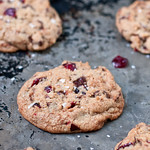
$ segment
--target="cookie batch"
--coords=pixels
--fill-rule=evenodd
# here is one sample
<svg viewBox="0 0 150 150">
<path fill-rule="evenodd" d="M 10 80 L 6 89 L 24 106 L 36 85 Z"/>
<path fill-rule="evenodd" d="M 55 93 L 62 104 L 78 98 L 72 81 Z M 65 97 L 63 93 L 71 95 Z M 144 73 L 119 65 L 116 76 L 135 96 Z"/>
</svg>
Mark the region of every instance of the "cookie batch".
<svg viewBox="0 0 150 150">
<path fill-rule="evenodd" d="M 113 76 L 109 70 L 103 66 L 100 66 L 94 69 L 91 68 L 88 62 L 84 63 L 80 61 L 72 61 L 64 60 L 61 65 L 57 67 L 44 72 L 37 72 L 27 81 L 23 85 L 20 90 L 17 97 L 18 110 L 25 119 L 35 126 L 45 131 L 52 133 L 74 133 L 95 131 L 101 129 L 108 120 L 112 121 L 118 118 L 122 114 L 124 107 L 124 100 L 121 88 L 115 81 Z M 62 32 L 62 22 L 57 12 L 51 5 L 48 0 L 0 0 L 0 52 L 15 52 L 19 50 L 41 51 L 55 44 Z M 150 54 L 150 27 L 149 23 L 150 19 L 150 1 L 136 1 L 129 6 L 121 8 L 116 15 L 116 26 L 119 32 L 125 39 L 131 43 L 132 50 L 145 54 Z M 116 145 L 114 150 L 150 150 L 150 126 L 144 123 L 140 123 L 129 132 L 126 138 L 121 141 Z M 117 55 L 112 61 L 115 68 L 125 68 L 128 64 L 128 59 Z M 24 150 L 33 150 L 30 146 Z"/>
</svg>

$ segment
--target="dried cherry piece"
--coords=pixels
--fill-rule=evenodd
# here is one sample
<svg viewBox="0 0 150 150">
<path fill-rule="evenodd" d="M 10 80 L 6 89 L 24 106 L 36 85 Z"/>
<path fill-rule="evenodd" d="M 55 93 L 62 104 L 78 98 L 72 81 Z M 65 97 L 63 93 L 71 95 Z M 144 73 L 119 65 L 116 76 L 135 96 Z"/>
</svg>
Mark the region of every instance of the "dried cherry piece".
<svg viewBox="0 0 150 150">
<path fill-rule="evenodd" d="M 114 67 L 117 68 L 125 68 L 128 64 L 128 59 L 121 56 L 116 56 L 112 61 Z"/>
<path fill-rule="evenodd" d="M 50 93 L 52 90 L 52 86 L 48 86 L 43 89 L 48 93 Z"/>
<path fill-rule="evenodd" d="M 41 107 L 40 103 L 35 103 L 33 106 L 33 107 L 36 106 L 40 108 L 41 108 Z"/>
<path fill-rule="evenodd" d="M 69 121 L 64 124 L 68 125 L 72 122 Z"/>
<path fill-rule="evenodd" d="M 123 148 L 128 147 L 131 145 L 134 145 L 135 143 L 130 142 L 128 143 L 127 143 L 123 145 L 119 145 L 117 149 L 118 150 L 120 150 L 121 148 L 125 149 Z"/>
<path fill-rule="evenodd" d="M 77 102 L 71 102 L 71 107 L 70 105 L 69 109 L 75 107 L 76 103 Z"/>
<path fill-rule="evenodd" d="M 38 84 L 40 82 L 44 79 L 46 78 L 44 77 L 40 77 L 42 78 L 36 78 L 35 81 L 34 79 L 32 84 L 31 87 Z"/>
<path fill-rule="evenodd" d="M 71 124 L 71 126 L 70 130 L 73 131 L 80 130 L 80 128 L 73 124 Z"/>
<path fill-rule="evenodd" d="M 134 48 L 135 53 L 136 52 L 138 52 L 140 51 L 136 48 Z"/>
<path fill-rule="evenodd" d="M 7 15 L 12 17 L 17 18 L 16 13 L 16 9 L 14 8 L 9 8 L 5 10 L 4 15 Z"/>
<path fill-rule="evenodd" d="M 50 102 L 48 102 L 46 103 L 48 107 L 50 106 Z"/>
<path fill-rule="evenodd" d="M 150 141 L 147 140 L 147 143 L 150 143 Z"/>
<path fill-rule="evenodd" d="M 67 93 L 63 91 L 58 91 L 57 93 L 58 95 L 62 94 L 65 95 Z"/>
<path fill-rule="evenodd" d="M 43 46 L 43 42 L 41 41 L 39 41 L 38 44 L 39 46 Z"/>
<path fill-rule="evenodd" d="M 20 2 L 25 3 L 25 0 L 20 0 Z"/>
<path fill-rule="evenodd" d="M 65 67 L 65 68 L 70 70 L 73 71 L 76 69 L 76 65 L 77 64 L 68 62 L 62 65 Z"/>
<path fill-rule="evenodd" d="M 74 81 L 72 82 L 74 83 L 76 87 L 82 86 L 83 84 L 84 88 L 87 83 L 86 78 L 83 76 Z"/>
</svg>

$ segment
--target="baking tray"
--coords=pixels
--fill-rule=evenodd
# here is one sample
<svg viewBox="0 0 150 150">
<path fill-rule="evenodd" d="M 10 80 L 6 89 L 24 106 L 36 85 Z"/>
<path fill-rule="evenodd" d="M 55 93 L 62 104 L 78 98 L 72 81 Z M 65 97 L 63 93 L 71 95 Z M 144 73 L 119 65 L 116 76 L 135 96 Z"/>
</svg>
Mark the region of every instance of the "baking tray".
<svg viewBox="0 0 150 150">
<path fill-rule="evenodd" d="M 118 32 L 115 26 L 115 14 L 120 7 L 129 5 L 132 1 L 128 0 L 114 0 L 110 1 L 104 0 L 53 0 L 52 4 L 60 14 L 63 21 L 63 33 L 54 46 L 42 52 L 17 52 L 12 54 L 8 53 L 0 53 L 0 131 L 0 150 L 20 150 L 26 147 L 31 146 L 39 150 L 113 150 L 116 144 L 125 137 L 130 129 L 140 122 L 150 123 L 150 55 L 143 55 L 133 51 L 130 47 L 128 42 L 124 40 Z M 97 131 L 89 133 L 65 134 L 53 134 L 42 131 L 31 124 L 22 117 L 18 111 L 16 100 L 17 94 L 20 88 L 26 80 L 28 80 L 36 71 L 44 71 L 60 65 L 63 60 L 81 61 L 85 62 L 88 61 L 93 68 L 100 65 L 107 67 L 113 74 L 117 83 L 121 86 L 125 100 L 125 105 L 123 113 L 117 120 L 106 123 L 104 127 Z M 111 62 L 113 58 L 118 55 L 128 58 L 129 64 L 127 68 L 121 69 L 115 69 Z"/>
</svg>

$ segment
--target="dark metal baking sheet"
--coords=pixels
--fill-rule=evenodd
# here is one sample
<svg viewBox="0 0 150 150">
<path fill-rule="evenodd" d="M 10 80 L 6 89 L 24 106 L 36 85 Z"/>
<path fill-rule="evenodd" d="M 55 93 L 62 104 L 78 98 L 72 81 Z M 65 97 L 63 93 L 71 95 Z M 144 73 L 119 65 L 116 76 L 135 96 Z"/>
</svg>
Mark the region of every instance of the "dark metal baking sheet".
<svg viewBox="0 0 150 150">
<path fill-rule="evenodd" d="M 125 5 L 129 5 L 132 1 L 128 0 L 114 0 L 110 1 L 106 0 L 53 0 L 52 5 L 57 9 L 61 16 L 63 21 L 63 33 L 56 44 L 52 47 L 42 52 L 18 52 L 11 54 L 0 53 L 0 131 L 0 150 L 20 150 L 26 147 L 31 146 L 40 150 L 113 150 L 116 144 L 125 137 L 130 129 L 140 122 L 150 123 L 150 55 L 143 55 L 134 51 L 129 47 L 129 43 L 122 38 L 115 26 L 115 14 L 119 8 Z M 84 61 L 88 61 L 93 68 L 100 65 L 106 66 L 112 73 L 114 75 L 117 82 L 122 88 L 125 100 L 125 106 L 124 111 L 120 118 L 114 121 L 106 123 L 102 129 L 98 131 L 89 133 L 67 134 L 51 134 L 43 131 L 35 127 L 28 122 L 19 114 L 16 99 L 18 91 L 25 81 L 31 77 L 36 71 L 44 71 L 60 65 L 63 60 Z M 128 58 L 129 62 L 129 67 L 122 69 L 115 69 L 112 65 L 111 61 L 117 54 Z"/>
</svg>

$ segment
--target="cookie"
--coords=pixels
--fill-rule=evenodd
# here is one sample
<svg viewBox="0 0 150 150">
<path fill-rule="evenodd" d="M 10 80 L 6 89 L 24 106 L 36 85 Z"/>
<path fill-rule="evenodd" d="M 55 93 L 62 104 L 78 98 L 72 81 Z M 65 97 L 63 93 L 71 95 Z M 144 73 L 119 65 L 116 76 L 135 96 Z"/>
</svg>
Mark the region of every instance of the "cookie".
<svg viewBox="0 0 150 150">
<path fill-rule="evenodd" d="M 4 0 L 1 0 L 0 3 L 0 51 L 3 52 L 14 52 L 18 50 L 25 50 L 38 51 L 43 50 L 55 43 L 57 38 L 58 38 L 62 31 L 62 28 L 61 21 L 57 13 L 50 5 L 48 0 L 12 0 L 8 1 Z"/>
<path fill-rule="evenodd" d="M 115 150 L 150 150 L 150 125 L 146 125 L 145 123 L 140 123 L 128 133 L 128 136 L 116 145 Z"/>
<path fill-rule="evenodd" d="M 53 133 L 62 133 L 85 132 L 92 131 L 100 129 L 108 119 L 111 120 L 117 119 L 123 111 L 124 104 L 124 100 L 122 95 L 121 88 L 116 84 L 112 75 L 106 68 L 101 66 L 95 69 L 91 69 L 88 63 L 76 62 L 72 62 L 64 61 L 61 65 L 55 68 L 45 72 L 38 72 L 30 79 L 24 84 L 18 94 L 17 99 L 19 110 L 23 117 L 37 127 L 46 131 Z"/>
<path fill-rule="evenodd" d="M 131 42 L 131 47 L 136 51 L 138 51 L 145 54 L 150 54 L 150 23 L 149 25 L 150 13 L 149 9 L 150 7 L 150 1 L 136 1 L 128 7 L 124 7 L 119 10 L 116 16 L 116 24 L 119 31 L 125 39 Z"/>
</svg>

